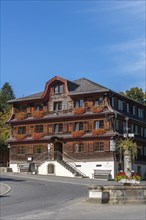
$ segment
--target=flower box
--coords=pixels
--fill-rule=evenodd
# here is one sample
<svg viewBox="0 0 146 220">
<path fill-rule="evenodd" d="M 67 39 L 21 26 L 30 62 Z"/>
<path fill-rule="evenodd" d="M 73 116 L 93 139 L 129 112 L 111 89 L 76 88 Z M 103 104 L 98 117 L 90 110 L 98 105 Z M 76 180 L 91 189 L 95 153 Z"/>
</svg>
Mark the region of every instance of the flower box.
<svg viewBox="0 0 146 220">
<path fill-rule="evenodd" d="M 80 137 L 84 135 L 85 133 L 85 131 L 83 130 L 78 130 L 80 131 L 76 131 L 72 132 L 72 137 Z"/>
<path fill-rule="evenodd" d="M 42 133 L 32 133 L 32 139 L 35 139 L 36 140 L 41 138 L 45 135 Z"/>
<path fill-rule="evenodd" d="M 15 136 L 16 140 L 22 140 L 26 138 L 26 134 L 18 134 Z"/>
<path fill-rule="evenodd" d="M 93 114 L 94 113 L 98 113 L 103 112 L 103 107 L 97 106 L 93 106 L 91 110 Z"/>
<path fill-rule="evenodd" d="M 83 108 L 78 108 L 74 109 L 74 114 L 77 115 L 84 114 L 85 113 L 85 109 Z"/>
<path fill-rule="evenodd" d="M 26 118 L 27 118 L 27 113 L 23 112 L 20 112 L 16 114 L 16 119 L 18 120 L 22 120 Z"/>
<path fill-rule="evenodd" d="M 44 117 L 44 111 L 33 111 L 32 113 L 32 117 L 36 118 L 40 118 Z"/>
<path fill-rule="evenodd" d="M 98 128 L 100 129 L 95 129 L 92 131 L 92 135 L 95 136 L 101 135 L 106 133 L 106 130 L 102 128 Z"/>
</svg>

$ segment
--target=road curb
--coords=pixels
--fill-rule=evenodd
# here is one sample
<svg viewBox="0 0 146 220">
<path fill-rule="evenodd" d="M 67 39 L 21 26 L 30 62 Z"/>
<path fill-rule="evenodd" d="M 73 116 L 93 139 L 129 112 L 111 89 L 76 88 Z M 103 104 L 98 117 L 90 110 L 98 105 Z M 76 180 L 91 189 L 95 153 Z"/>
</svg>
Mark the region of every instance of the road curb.
<svg viewBox="0 0 146 220">
<path fill-rule="evenodd" d="M 11 191 L 11 187 L 8 185 L 1 182 L 0 183 L 0 196 L 2 196 L 6 194 Z"/>
</svg>

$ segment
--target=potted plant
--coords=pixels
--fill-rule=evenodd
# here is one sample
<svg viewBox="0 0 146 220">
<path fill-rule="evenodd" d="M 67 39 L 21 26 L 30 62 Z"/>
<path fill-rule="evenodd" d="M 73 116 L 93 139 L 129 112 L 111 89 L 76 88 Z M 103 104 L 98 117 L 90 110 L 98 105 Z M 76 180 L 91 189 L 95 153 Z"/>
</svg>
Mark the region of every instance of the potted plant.
<svg viewBox="0 0 146 220">
<path fill-rule="evenodd" d="M 80 137 L 84 135 L 85 133 L 85 131 L 83 130 L 80 130 L 72 132 L 72 137 Z"/>
<path fill-rule="evenodd" d="M 130 180 L 131 178 L 131 182 L 136 183 L 140 183 L 141 177 L 139 174 L 134 172 L 135 173 L 132 173 Z"/>
<path fill-rule="evenodd" d="M 129 179 L 125 172 L 121 171 L 118 173 L 117 174 L 115 178 L 115 181 L 124 183 L 128 181 L 126 180 L 130 180 Z"/>
<path fill-rule="evenodd" d="M 35 139 L 36 140 L 41 138 L 45 135 L 42 133 L 32 133 L 32 139 Z"/>
<path fill-rule="evenodd" d="M 92 130 L 92 135 L 95 136 L 101 135 L 106 133 L 106 130 L 103 128 L 98 128 L 100 129 L 96 129 Z"/>
<path fill-rule="evenodd" d="M 85 113 L 85 109 L 83 108 L 76 108 L 75 110 L 74 108 L 74 113 L 75 115 L 79 115 Z"/>
<path fill-rule="evenodd" d="M 16 140 L 22 140 L 26 138 L 26 134 L 18 134 L 15 136 Z"/>
<path fill-rule="evenodd" d="M 26 118 L 27 118 L 27 113 L 23 112 L 20 112 L 16 114 L 16 119 L 18 120 L 22 120 Z"/>
<path fill-rule="evenodd" d="M 98 113 L 103 112 L 103 107 L 99 106 L 93 106 L 91 109 L 92 113 Z"/>
<path fill-rule="evenodd" d="M 37 118 L 42 118 L 44 115 L 44 111 L 43 110 L 39 111 L 36 110 L 32 112 L 32 117 Z"/>
</svg>

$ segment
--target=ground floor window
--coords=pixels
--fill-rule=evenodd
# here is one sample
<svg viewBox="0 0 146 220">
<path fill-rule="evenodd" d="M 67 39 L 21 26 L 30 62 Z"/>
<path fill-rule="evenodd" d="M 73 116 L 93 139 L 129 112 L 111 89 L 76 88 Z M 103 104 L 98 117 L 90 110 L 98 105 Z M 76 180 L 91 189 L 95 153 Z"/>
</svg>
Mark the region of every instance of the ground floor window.
<svg viewBox="0 0 146 220">
<path fill-rule="evenodd" d="M 34 153 L 42 153 L 42 145 L 35 145 L 34 148 Z"/>
<path fill-rule="evenodd" d="M 20 155 L 25 154 L 26 150 L 25 146 L 18 146 L 18 153 L 19 155 L 22 154 Z"/>
<path fill-rule="evenodd" d="M 83 143 L 77 143 L 79 144 L 75 144 L 74 149 L 75 154 L 76 153 L 83 152 L 84 151 L 84 147 Z"/>
<path fill-rule="evenodd" d="M 94 152 L 99 151 L 104 151 L 104 142 L 94 142 L 93 145 L 93 150 Z"/>
</svg>

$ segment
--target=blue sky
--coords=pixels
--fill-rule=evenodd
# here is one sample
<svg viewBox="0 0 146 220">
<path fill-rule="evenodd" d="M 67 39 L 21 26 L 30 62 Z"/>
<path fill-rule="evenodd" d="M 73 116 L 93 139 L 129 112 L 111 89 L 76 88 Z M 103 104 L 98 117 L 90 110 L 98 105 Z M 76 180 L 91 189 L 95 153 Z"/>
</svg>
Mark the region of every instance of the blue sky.
<svg viewBox="0 0 146 220">
<path fill-rule="evenodd" d="M 17 1 L 11 0 L 1 0 L 1 57 L 0 84 L 1 88 L 5 82 L 9 82 L 12 87 L 17 98 L 39 92 L 44 90 L 45 84 L 48 80 L 56 75 L 67 79 L 71 81 L 77 79 L 84 77 L 118 92 L 127 90 L 132 87 L 139 87 L 145 90 L 146 71 L 145 56 L 146 36 L 145 32 L 146 6 L 145 0 L 129 0 L 125 1 L 121 0 L 117 1 L 105 0 L 88 1 L 80 0 L 65 1 L 37 0 L 21 0 Z"/>
</svg>

